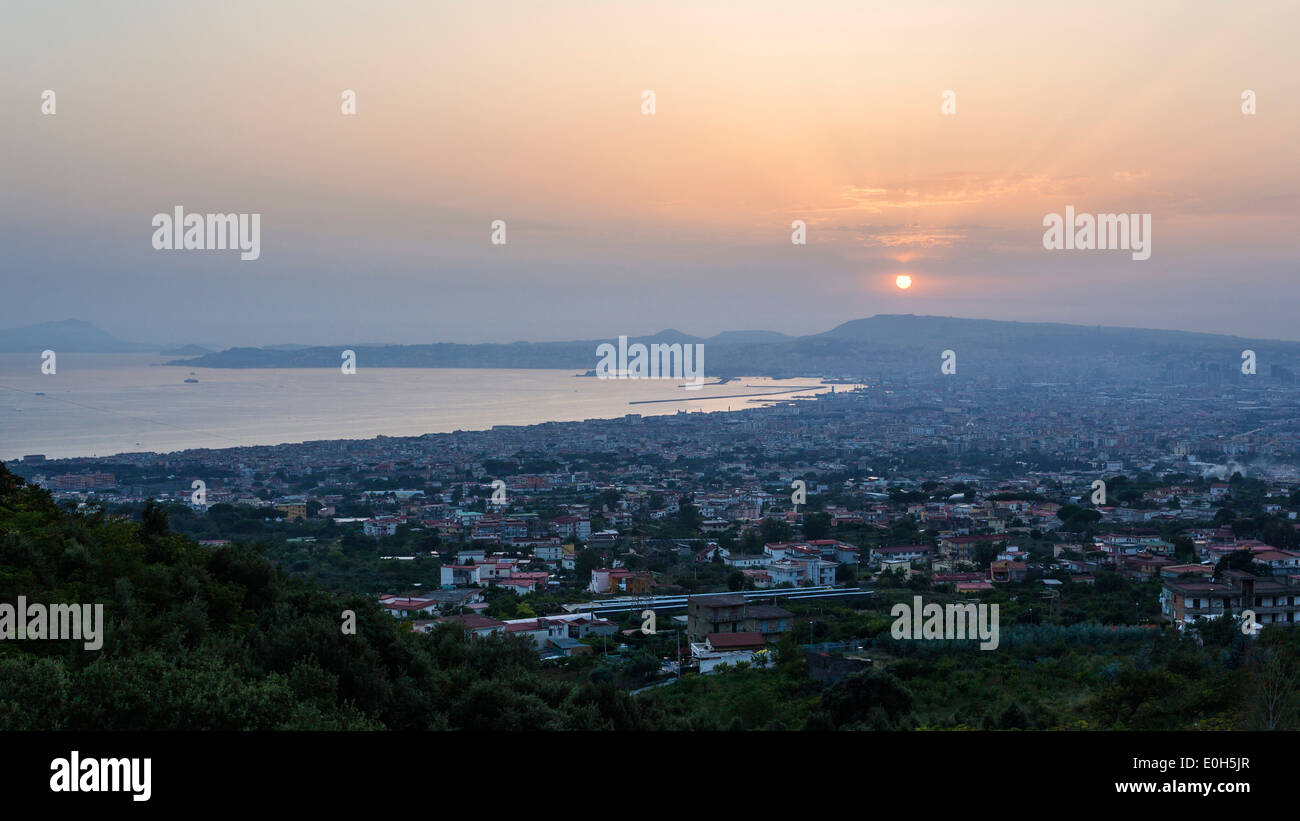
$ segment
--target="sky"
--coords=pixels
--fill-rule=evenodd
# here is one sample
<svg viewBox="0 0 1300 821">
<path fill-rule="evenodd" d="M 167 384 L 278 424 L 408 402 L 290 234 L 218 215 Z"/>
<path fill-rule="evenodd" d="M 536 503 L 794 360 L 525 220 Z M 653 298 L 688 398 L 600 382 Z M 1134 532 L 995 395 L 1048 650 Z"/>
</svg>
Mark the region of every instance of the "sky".
<svg viewBox="0 0 1300 821">
<path fill-rule="evenodd" d="M 1177 329 L 1300 340 L 1294 307 L 1300 299 L 1300 56 L 1300 5 L 1290 2 L 806 2 L 427 2 L 10 2 L 0 37 L 0 328 L 78 317 L 131 341 L 214 345 L 545 341 L 639 335 L 670 328 L 704 336 L 744 328 L 810 334 L 865 315 L 903 313 Z M 152 219 L 179 206 L 187 212 L 261 214 L 260 258 L 246 262 L 234 251 L 154 249 Z M 1151 259 L 1134 261 L 1126 250 L 1045 250 L 1043 218 L 1070 205 L 1079 213 L 1152 214 Z M 355 91 L 356 115 L 341 112 L 343 90 Z M 506 244 L 491 243 L 493 220 L 506 223 Z M 791 243 L 794 220 L 806 224 L 806 244 Z M 42 114 L 43 91 L 55 91 L 56 113 Z M 1254 91 L 1255 114 L 1243 114 L 1243 91 Z"/>
</svg>

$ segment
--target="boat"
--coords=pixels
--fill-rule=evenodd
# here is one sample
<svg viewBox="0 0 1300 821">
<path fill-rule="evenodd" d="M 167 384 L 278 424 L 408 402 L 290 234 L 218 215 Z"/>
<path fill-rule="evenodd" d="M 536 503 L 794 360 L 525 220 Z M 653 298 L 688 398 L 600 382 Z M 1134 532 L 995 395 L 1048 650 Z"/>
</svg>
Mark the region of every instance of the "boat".
<svg viewBox="0 0 1300 821">
<path fill-rule="evenodd" d="M 190 372 L 190 375 L 183 381 L 186 383 L 198 383 L 199 380 L 196 377 L 194 372 Z"/>
</svg>

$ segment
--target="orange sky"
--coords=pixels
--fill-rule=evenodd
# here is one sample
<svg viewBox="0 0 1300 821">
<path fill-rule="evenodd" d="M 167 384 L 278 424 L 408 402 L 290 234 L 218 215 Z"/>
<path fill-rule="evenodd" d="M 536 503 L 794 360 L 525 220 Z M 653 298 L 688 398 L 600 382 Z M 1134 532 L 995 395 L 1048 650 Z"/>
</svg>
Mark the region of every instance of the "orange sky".
<svg viewBox="0 0 1300 821">
<path fill-rule="evenodd" d="M 642 333 L 670 325 L 701 333 L 746 326 L 805 333 L 872 312 L 910 312 L 1131 324 L 1249 330 L 1257 316 L 1223 317 L 1222 267 L 1245 267 L 1260 289 L 1295 288 L 1299 83 L 1293 42 L 1300 16 L 1294 3 L 1149 2 L 1024 3 L 552 2 L 531 3 L 233 2 L 198 9 L 161 3 L 89 7 L 75 18 L 33 3 L 14 13 L 17 47 L 0 51 L 0 106 L 23 115 L 0 122 L 0 150 L 11 159 L 0 180 L 16 196 L 2 208 L 19 242 L 10 262 L 87 280 L 87 309 L 115 298 L 95 284 L 107 277 L 140 294 L 173 274 L 176 258 L 159 259 L 135 233 L 151 214 L 180 203 L 196 210 L 260 211 L 266 228 L 264 269 L 203 260 L 195 280 L 219 274 L 227 292 L 203 291 L 208 304 L 241 316 L 250 291 L 333 290 L 363 280 L 388 293 L 418 286 L 424 312 L 356 331 L 420 330 L 422 317 L 436 316 L 453 339 L 484 334 L 446 302 L 460 298 L 477 311 L 498 287 L 571 289 L 616 332 Z M 1064 258 L 1042 250 L 1042 216 L 1073 204 L 1079 211 L 1150 212 L 1156 227 L 1152 260 L 1135 265 L 1124 255 Z M 1189 301 L 1161 317 L 1079 297 L 1129 288 L 1142 300 L 1175 290 Z M 79 306 L 19 288 L 0 322 L 62 317 Z M 793 281 L 809 292 L 796 321 L 787 297 L 748 301 L 728 317 L 725 296 L 738 290 L 779 291 Z M 518 338 L 566 338 L 570 329 L 539 320 L 522 306 L 507 313 Z M 501 217 L 511 225 L 508 250 L 487 245 L 487 223 Z M 667 288 L 698 288 L 695 304 L 672 294 L 645 296 L 654 276 Z M 321 296 L 311 309 L 337 327 L 349 313 Z M 59 115 L 40 117 L 39 92 L 58 90 Z M 342 88 L 358 92 L 358 116 L 338 113 Z M 809 245 L 790 246 L 790 223 L 807 221 Z M 1240 113 L 1243 88 L 1257 92 L 1258 114 Z M 900 271 L 915 278 L 905 300 L 891 290 Z M 941 92 L 955 91 L 957 114 L 940 114 Z M 656 114 L 640 113 L 644 89 L 656 92 Z M 629 301 L 658 311 L 643 328 Z M 178 333 L 202 319 L 193 316 L 159 333 Z M 1290 317 L 1266 319 L 1283 336 Z M 88 258 L 104 270 L 82 274 Z"/>
</svg>

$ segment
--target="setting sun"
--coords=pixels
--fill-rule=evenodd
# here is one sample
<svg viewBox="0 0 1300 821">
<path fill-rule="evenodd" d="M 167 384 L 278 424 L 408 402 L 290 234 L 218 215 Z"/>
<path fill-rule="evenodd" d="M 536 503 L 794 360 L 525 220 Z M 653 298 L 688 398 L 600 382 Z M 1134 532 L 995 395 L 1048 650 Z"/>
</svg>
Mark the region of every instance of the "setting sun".
<svg viewBox="0 0 1300 821">
<path fill-rule="evenodd" d="M 909 275 L 904 274 L 896 276 L 896 284 L 899 289 L 905 290 L 911 287 L 912 283 L 912 279 Z"/>
</svg>

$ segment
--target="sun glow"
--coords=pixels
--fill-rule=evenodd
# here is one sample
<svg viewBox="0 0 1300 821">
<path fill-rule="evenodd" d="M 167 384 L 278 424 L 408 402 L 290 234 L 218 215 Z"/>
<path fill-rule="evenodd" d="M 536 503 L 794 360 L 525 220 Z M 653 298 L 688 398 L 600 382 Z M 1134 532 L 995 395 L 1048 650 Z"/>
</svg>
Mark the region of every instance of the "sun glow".
<svg viewBox="0 0 1300 821">
<path fill-rule="evenodd" d="M 902 290 L 905 290 L 911 287 L 912 283 L 912 279 L 909 275 L 901 274 L 897 276 L 895 281 L 898 288 Z"/>
</svg>

